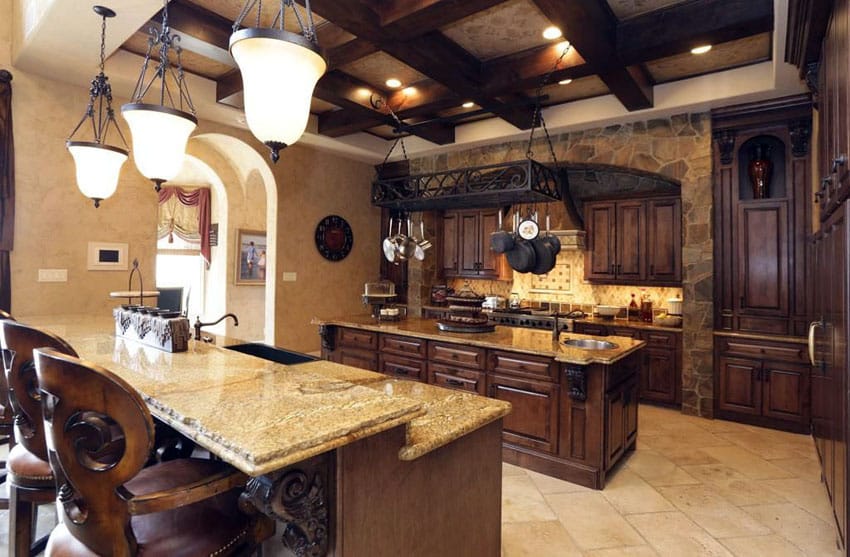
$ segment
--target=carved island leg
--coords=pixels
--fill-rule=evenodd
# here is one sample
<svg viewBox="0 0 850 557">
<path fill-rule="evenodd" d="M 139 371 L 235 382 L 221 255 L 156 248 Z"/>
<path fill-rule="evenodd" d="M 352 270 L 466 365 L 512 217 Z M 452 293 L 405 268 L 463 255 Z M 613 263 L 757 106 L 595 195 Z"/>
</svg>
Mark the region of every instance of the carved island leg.
<svg viewBox="0 0 850 557">
<path fill-rule="evenodd" d="M 569 384 L 569 397 L 578 401 L 585 401 L 587 397 L 587 380 L 584 366 L 572 365 L 573 364 L 566 366 L 566 373 Z"/>
<path fill-rule="evenodd" d="M 331 513 L 331 495 L 333 491 L 333 452 L 323 454 L 280 471 L 250 479 L 240 499 L 243 510 L 249 512 L 254 509 L 280 522 L 283 527 L 282 541 L 285 547 L 298 557 L 324 557 L 330 552 L 332 520 Z"/>
</svg>

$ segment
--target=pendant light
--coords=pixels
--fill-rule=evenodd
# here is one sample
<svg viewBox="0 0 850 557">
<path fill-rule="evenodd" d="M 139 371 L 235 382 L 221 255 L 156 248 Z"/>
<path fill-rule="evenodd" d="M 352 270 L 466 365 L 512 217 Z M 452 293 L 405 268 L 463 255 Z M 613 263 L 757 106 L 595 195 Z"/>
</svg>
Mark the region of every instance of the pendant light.
<svg viewBox="0 0 850 557">
<path fill-rule="evenodd" d="M 262 1 L 248 0 L 234 24 L 230 42 L 230 52 L 240 69 L 243 80 L 244 107 L 247 125 L 253 134 L 270 149 L 272 162 L 277 162 L 280 150 L 298 141 L 306 128 L 309 116 L 310 104 L 315 85 L 327 69 L 327 63 L 318 44 L 309 0 L 305 0 L 302 15 L 292 0 L 279 0 L 279 9 L 269 28 L 261 28 Z M 300 29 L 300 34 L 285 30 L 286 11 L 290 9 Z M 240 28 L 243 21 L 257 4 L 256 27 Z"/>
<path fill-rule="evenodd" d="M 185 81 L 181 58 L 182 49 L 179 45 L 180 35 L 171 35 L 168 23 L 168 0 L 163 0 L 162 23 L 158 32 L 154 27 L 150 31 L 147 53 L 130 103 L 123 105 L 121 110 L 130 128 L 133 141 L 133 157 L 138 170 L 146 177 L 155 183 L 155 189 L 159 192 L 162 183 L 176 177 L 184 162 L 187 140 L 197 124 L 194 108 Z M 148 70 L 151 65 L 151 53 L 156 48 L 159 52 L 159 62 L 154 65 L 152 76 L 148 78 Z M 145 96 L 152 90 L 158 97 L 158 104 L 145 103 Z M 169 51 L 173 48 L 176 54 L 176 71 L 169 61 Z"/>
<path fill-rule="evenodd" d="M 121 167 L 128 157 L 127 144 L 115 120 L 112 102 L 111 86 L 104 72 L 106 19 L 116 16 L 114 10 L 101 6 L 94 6 L 92 10 L 102 18 L 99 74 L 91 81 L 90 98 L 85 113 L 66 141 L 66 146 L 75 161 L 77 186 L 82 193 L 93 200 L 96 208 L 100 206 L 101 201 L 111 196 L 116 190 Z M 72 140 L 74 136 L 87 120 L 91 123 L 93 134 L 93 141 Z M 106 136 L 111 126 L 115 128 L 125 148 L 115 147 L 105 143 Z"/>
</svg>

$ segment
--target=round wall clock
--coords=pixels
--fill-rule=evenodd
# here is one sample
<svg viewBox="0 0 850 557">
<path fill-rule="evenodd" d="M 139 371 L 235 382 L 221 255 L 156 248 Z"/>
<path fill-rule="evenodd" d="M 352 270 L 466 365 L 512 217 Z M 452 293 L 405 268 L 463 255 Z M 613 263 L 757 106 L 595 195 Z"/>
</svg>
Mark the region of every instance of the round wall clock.
<svg viewBox="0 0 850 557">
<path fill-rule="evenodd" d="M 330 215 L 323 218 L 316 227 L 315 236 L 315 240 L 318 251 L 322 256 L 331 261 L 339 261 L 345 258 L 350 252 L 353 245 L 353 232 L 348 222 L 343 218 L 337 215 Z"/>
</svg>

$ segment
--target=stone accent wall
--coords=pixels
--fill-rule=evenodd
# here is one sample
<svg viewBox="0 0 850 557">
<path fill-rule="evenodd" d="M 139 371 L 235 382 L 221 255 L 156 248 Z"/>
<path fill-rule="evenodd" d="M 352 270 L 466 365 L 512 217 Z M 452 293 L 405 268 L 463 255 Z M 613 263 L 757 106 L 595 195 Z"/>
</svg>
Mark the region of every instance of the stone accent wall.
<svg viewBox="0 0 850 557">
<path fill-rule="evenodd" d="M 713 267 L 711 135 L 709 113 L 675 115 L 671 117 L 565 133 L 552 137 L 555 152 L 559 162 L 581 162 L 610 164 L 658 173 L 679 180 L 682 186 L 683 228 L 683 412 L 708 417 L 713 414 Z M 411 173 L 427 172 L 524 159 L 528 142 L 516 141 L 503 144 L 483 146 L 467 150 L 424 157 L 411 161 Z M 424 292 L 434 280 L 422 267 L 410 273 L 411 291 Z M 534 157 L 541 162 L 551 162 L 544 138 L 537 136 L 533 145 Z M 558 215 L 553 215 L 553 228 L 558 228 Z"/>
</svg>

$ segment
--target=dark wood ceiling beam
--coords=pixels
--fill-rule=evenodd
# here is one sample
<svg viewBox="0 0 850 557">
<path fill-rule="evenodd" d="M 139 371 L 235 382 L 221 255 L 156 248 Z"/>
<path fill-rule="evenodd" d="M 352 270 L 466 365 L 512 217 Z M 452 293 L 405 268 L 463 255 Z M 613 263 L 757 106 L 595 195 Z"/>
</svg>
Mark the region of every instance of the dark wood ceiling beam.
<svg viewBox="0 0 850 557">
<path fill-rule="evenodd" d="M 621 61 L 626 65 L 634 64 L 682 53 L 702 44 L 717 44 L 773 30 L 774 25 L 773 0 L 693 0 L 626 20 L 619 24 L 616 31 L 617 52 Z"/>
<path fill-rule="evenodd" d="M 504 93 L 534 89 L 540 85 L 542 77 L 552 70 L 561 53 L 561 49 L 556 45 L 548 45 L 541 47 L 489 61 L 484 64 L 482 72 L 487 77 L 483 87 L 488 94 L 498 95 Z M 587 64 L 575 48 L 570 50 L 550 77 L 549 84 L 565 79 L 575 79 L 595 74 L 596 69 Z"/>
<path fill-rule="evenodd" d="M 474 14 L 505 2 L 505 0 L 387 0 L 378 7 L 382 27 L 391 37 L 401 40 L 439 29 Z"/>
<path fill-rule="evenodd" d="M 326 50 L 326 54 L 328 63 L 329 70 L 337 69 L 350 63 L 366 57 L 379 51 L 378 47 L 375 44 L 360 38 L 355 38 L 339 46 Z"/>
<path fill-rule="evenodd" d="M 642 69 L 629 67 L 618 59 L 616 40 L 616 21 L 604 0 L 572 0 L 568 3 L 561 0 L 533 0 L 540 10 L 557 26 L 563 31 L 564 35 L 579 52 L 588 63 L 598 68 L 605 68 L 605 72 L 600 72 L 600 77 L 609 89 L 629 111 L 653 107 L 653 90 L 643 82 L 645 75 Z"/>
</svg>

